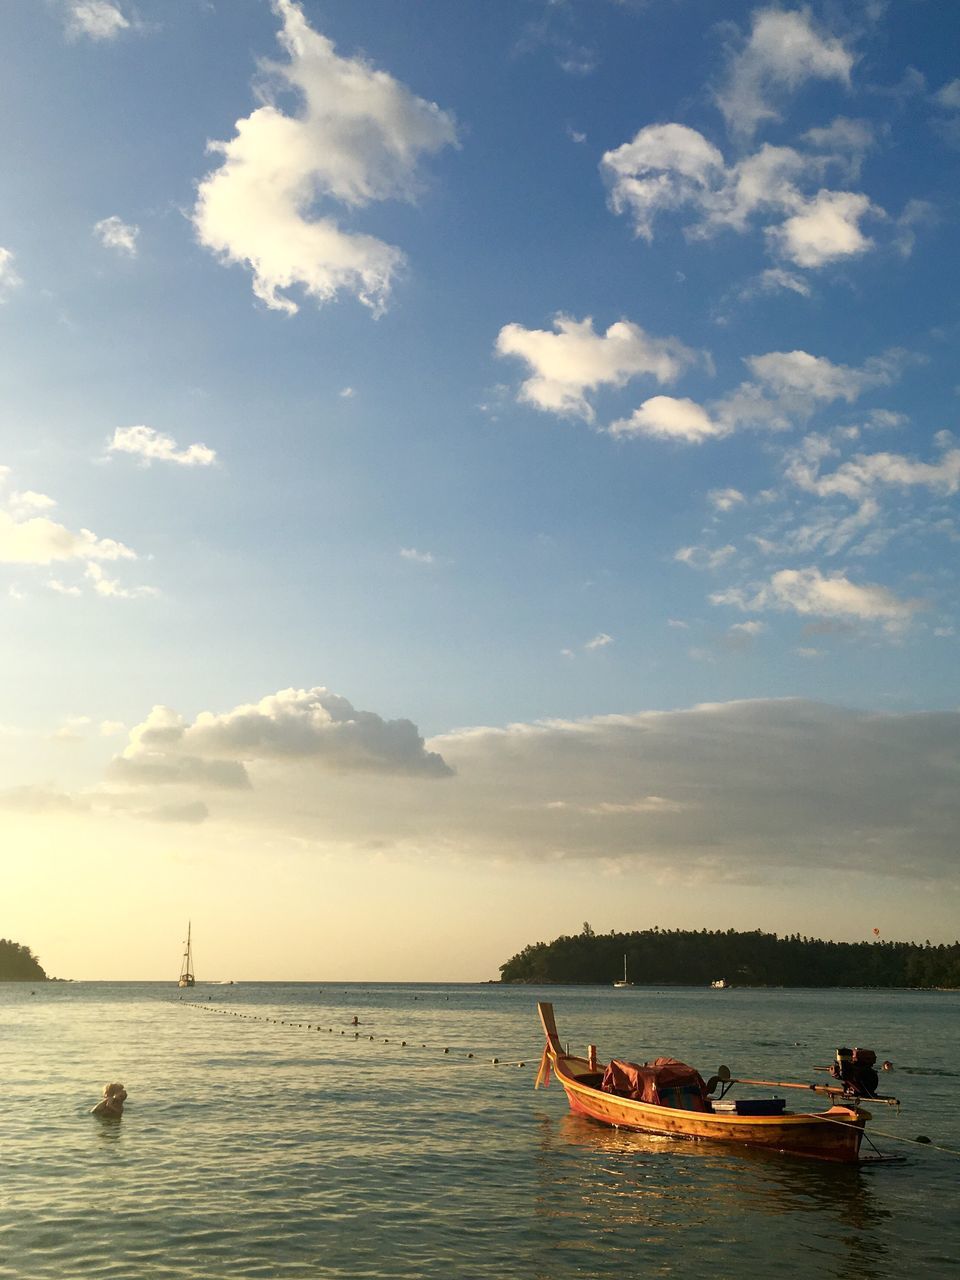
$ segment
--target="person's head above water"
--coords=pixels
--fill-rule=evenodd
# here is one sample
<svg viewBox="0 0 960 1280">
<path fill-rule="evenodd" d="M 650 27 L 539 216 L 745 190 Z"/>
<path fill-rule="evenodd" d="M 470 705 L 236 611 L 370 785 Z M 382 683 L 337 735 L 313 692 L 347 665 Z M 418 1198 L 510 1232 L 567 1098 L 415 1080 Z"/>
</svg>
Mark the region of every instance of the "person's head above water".
<svg viewBox="0 0 960 1280">
<path fill-rule="evenodd" d="M 103 1091 L 103 1098 L 92 1110 L 92 1114 L 103 1116 L 121 1116 L 123 1111 L 123 1104 L 128 1095 L 122 1083 L 115 1082 L 106 1084 Z"/>
</svg>

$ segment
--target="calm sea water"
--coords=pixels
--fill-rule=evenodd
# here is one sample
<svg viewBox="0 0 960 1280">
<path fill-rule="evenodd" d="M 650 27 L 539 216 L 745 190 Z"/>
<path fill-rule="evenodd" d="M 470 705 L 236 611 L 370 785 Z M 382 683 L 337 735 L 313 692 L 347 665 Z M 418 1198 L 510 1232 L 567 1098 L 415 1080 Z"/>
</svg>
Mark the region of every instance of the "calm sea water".
<svg viewBox="0 0 960 1280">
<path fill-rule="evenodd" d="M 555 1003 L 561 1036 L 577 1047 L 596 1039 L 602 1056 L 680 1056 L 710 1075 L 722 1061 L 738 1074 L 803 1079 L 841 1043 L 869 1044 L 899 1069 L 883 1083 L 903 1098 L 901 1114 L 875 1106 L 873 1129 L 960 1149 L 960 994 L 907 992 L 534 989 L 487 986 L 203 984 L 182 996 L 169 984 L 0 984 L 0 1077 L 3 1093 L 0 1193 L 0 1276 L 23 1280 L 373 1277 L 656 1277 L 882 1277 L 955 1276 L 960 1258 L 960 1158 L 878 1137 L 882 1150 L 907 1154 L 904 1164 L 849 1168 L 610 1131 L 570 1116 L 560 1089 L 532 1090 L 542 1042 L 534 1007 L 538 996 Z M 131 1095 L 121 1122 L 104 1122 L 88 1114 L 107 1080 L 122 1079 Z"/>
</svg>

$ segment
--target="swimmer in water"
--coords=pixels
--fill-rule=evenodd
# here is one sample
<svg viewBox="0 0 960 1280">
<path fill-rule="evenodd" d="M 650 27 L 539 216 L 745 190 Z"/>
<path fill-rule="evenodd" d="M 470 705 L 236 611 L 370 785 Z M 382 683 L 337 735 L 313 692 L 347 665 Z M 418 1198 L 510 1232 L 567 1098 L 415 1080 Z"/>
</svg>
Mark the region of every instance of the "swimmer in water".
<svg viewBox="0 0 960 1280">
<path fill-rule="evenodd" d="M 123 1112 L 123 1104 L 128 1095 L 122 1083 L 117 1082 L 105 1085 L 102 1100 L 93 1108 L 91 1113 L 98 1116 L 119 1118 Z"/>
</svg>

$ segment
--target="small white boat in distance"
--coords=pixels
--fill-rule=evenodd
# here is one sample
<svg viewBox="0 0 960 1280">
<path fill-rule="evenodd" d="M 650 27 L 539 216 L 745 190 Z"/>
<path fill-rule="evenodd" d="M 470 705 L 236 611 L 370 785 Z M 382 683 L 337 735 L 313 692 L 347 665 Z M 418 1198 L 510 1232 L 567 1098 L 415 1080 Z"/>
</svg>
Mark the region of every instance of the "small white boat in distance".
<svg viewBox="0 0 960 1280">
<path fill-rule="evenodd" d="M 727 981 L 723 978 L 712 981 L 710 985 L 712 989 L 726 989 L 728 985 Z"/>
<path fill-rule="evenodd" d="M 613 988 L 625 988 L 630 987 L 634 984 L 629 981 L 627 967 L 627 955 L 624 953 L 624 961 L 623 980 L 616 980 L 613 984 Z"/>
</svg>

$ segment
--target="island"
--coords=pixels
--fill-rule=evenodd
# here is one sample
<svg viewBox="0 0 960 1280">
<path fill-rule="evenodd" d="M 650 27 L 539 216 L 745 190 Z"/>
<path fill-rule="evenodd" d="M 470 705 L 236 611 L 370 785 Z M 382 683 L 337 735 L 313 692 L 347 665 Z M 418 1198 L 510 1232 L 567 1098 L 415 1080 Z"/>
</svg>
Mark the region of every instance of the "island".
<svg viewBox="0 0 960 1280">
<path fill-rule="evenodd" d="M 6 939 L 0 939 L 0 981 L 47 981 L 47 975 L 29 947 Z"/>
<path fill-rule="evenodd" d="M 795 934 L 783 937 L 764 931 L 649 929 L 638 932 L 597 934 L 585 923 L 580 933 L 528 945 L 500 966 L 502 983 L 625 985 L 617 981 L 627 968 L 631 985 L 758 986 L 812 987 L 960 988 L 960 942 L 941 944 L 889 941 L 832 942 Z"/>
</svg>

